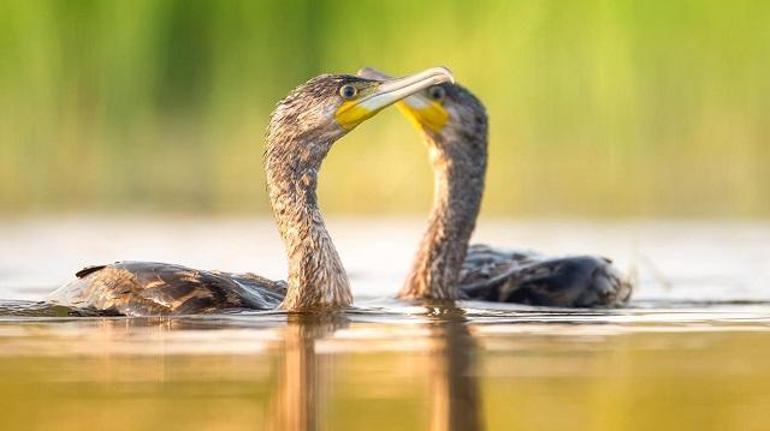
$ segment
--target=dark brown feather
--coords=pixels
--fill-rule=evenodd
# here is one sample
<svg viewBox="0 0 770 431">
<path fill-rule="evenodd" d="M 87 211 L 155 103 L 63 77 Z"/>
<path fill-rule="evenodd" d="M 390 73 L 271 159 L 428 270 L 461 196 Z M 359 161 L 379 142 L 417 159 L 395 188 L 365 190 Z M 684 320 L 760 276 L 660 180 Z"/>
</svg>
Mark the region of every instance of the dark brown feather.
<svg viewBox="0 0 770 431">
<path fill-rule="evenodd" d="M 460 275 L 459 289 L 462 298 L 471 299 L 545 306 L 568 307 L 608 307 L 625 305 L 630 297 L 632 286 L 612 264 L 609 259 L 593 256 L 578 256 L 550 257 L 527 251 L 501 251 L 482 245 L 474 245 L 469 248 L 468 255 Z"/>
<path fill-rule="evenodd" d="M 82 278 L 92 273 L 100 270 L 106 267 L 106 265 L 91 265 L 93 266 L 88 266 L 75 273 L 76 277 L 78 278 Z"/>
<path fill-rule="evenodd" d="M 335 141 L 347 133 L 328 113 L 335 112 L 344 101 L 338 94 L 341 85 L 352 82 L 374 86 L 377 82 L 346 75 L 321 75 L 298 87 L 276 106 L 266 132 L 265 167 L 271 206 L 287 250 L 290 289 L 287 295 L 287 283 L 268 280 L 253 274 L 235 274 L 191 269 L 184 266 L 149 262 L 119 262 L 114 264 L 88 267 L 78 272 L 76 280 L 56 290 L 49 298 L 53 303 L 106 311 L 133 316 L 203 313 L 235 308 L 258 310 L 277 308 L 285 298 L 283 308 L 295 311 L 310 309 L 330 309 L 347 307 L 352 301 L 347 276 L 321 217 L 316 198 L 317 175 L 322 161 Z"/>
<path fill-rule="evenodd" d="M 618 306 L 627 303 L 633 286 L 606 258 L 591 256 L 548 257 L 532 252 L 507 252 L 484 246 L 467 247 L 479 213 L 487 164 L 487 115 L 483 104 L 468 90 L 456 84 L 441 84 L 446 91 L 443 106 L 450 115 L 450 121 L 439 131 L 428 128 L 423 129 L 425 140 L 432 153 L 434 175 L 436 180 L 434 202 L 427 229 L 404 288 L 400 294 L 402 298 L 437 299 L 459 298 L 560 307 L 587 307 Z"/>
<path fill-rule="evenodd" d="M 56 290 L 49 298 L 52 302 L 131 316 L 137 316 L 204 313 L 229 309 L 274 309 L 286 294 L 285 282 L 276 282 L 251 274 L 236 274 L 214 271 L 197 270 L 179 265 L 149 262 L 119 262 L 114 264 L 90 267 L 77 273 L 78 279 Z"/>
</svg>

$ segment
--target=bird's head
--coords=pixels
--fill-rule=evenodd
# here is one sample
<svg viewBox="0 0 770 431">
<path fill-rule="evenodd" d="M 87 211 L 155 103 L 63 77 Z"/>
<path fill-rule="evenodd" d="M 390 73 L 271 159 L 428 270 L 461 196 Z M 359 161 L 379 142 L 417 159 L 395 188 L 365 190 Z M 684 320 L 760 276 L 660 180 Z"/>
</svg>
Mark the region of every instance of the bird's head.
<svg viewBox="0 0 770 431">
<path fill-rule="evenodd" d="M 432 85 L 409 96 L 400 101 L 397 105 L 400 111 L 421 131 L 428 137 L 429 143 L 439 151 L 466 150 L 463 146 L 473 145 L 483 146 L 482 150 L 486 153 L 487 133 L 488 122 L 485 108 L 478 98 L 474 96 L 471 92 L 460 85 L 452 82 L 446 82 Z M 392 79 L 389 75 L 372 68 L 364 68 L 359 71 L 358 75 L 369 79 L 386 81 Z"/>
<path fill-rule="evenodd" d="M 444 67 L 435 67 L 401 78 L 384 81 L 349 75 L 333 75 L 329 74 L 318 76 L 299 86 L 278 104 L 271 117 L 267 132 L 268 142 L 276 142 L 283 140 L 299 141 L 317 145 L 323 143 L 329 145 L 386 107 L 410 95 L 434 85 L 453 80 L 451 72 Z"/>
</svg>

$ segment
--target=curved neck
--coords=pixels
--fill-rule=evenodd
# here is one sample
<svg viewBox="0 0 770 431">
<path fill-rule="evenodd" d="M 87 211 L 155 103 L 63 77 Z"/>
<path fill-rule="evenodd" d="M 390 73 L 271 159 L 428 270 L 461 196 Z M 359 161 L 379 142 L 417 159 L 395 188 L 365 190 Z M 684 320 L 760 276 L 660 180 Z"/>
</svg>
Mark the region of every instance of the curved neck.
<svg viewBox="0 0 770 431">
<path fill-rule="evenodd" d="M 407 280 L 399 295 L 402 298 L 456 299 L 455 285 L 457 281 L 465 259 L 468 245 L 480 208 L 484 185 L 484 177 L 486 169 L 486 138 L 481 142 L 456 144 L 437 141 L 432 136 L 426 136 L 430 149 L 434 175 L 434 196 L 427 229 L 423 236 L 417 255 L 414 260 Z"/>
<path fill-rule="evenodd" d="M 288 260 L 288 290 L 281 307 L 290 311 L 297 311 L 346 307 L 352 303 L 352 297 L 346 273 L 321 216 L 316 195 L 317 178 L 320 165 L 330 146 L 328 142 L 308 143 L 297 138 L 275 145 L 269 140 L 265 158 L 268 191 L 275 220 L 286 249 Z"/>
</svg>

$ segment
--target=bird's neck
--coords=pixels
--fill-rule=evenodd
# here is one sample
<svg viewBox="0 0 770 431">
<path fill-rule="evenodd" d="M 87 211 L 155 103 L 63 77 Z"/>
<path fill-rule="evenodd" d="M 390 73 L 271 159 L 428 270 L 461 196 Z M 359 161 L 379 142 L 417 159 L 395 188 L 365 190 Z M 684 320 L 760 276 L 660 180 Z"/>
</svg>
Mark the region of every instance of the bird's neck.
<svg viewBox="0 0 770 431">
<path fill-rule="evenodd" d="M 346 307 L 352 303 L 352 297 L 347 276 L 341 261 L 323 221 L 317 202 L 316 190 L 318 174 L 321 162 L 329 147 L 328 143 L 308 143 L 295 141 L 282 144 L 280 148 L 268 144 L 266 159 L 267 186 L 275 219 L 287 252 L 289 273 L 287 293 L 281 308 L 292 311 L 314 310 Z"/>
<path fill-rule="evenodd" d="M 486 146 L 481 147 L 440 145 L 433 141 L 429 141 L 434 174 L 434 196 L 429 218 L 428 228 L 424 234 L 406 282 L 399 295 L 402 298 L 421 299 L 455 299 L 456 295 L 455 287 L 466 256 L 468 244 L 479 212 L 483 191 L 486 166 Z M 473 150 L 481 148 L 481 152 Z"/>
</svg>

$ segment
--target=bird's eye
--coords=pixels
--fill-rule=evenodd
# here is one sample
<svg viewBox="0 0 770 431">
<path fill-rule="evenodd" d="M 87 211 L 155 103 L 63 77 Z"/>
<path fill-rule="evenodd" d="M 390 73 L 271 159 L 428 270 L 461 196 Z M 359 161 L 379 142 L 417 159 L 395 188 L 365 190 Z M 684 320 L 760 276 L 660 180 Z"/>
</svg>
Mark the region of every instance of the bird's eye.
<svg viewBox="0 0 770 431">
<path fill-rule="evenodd" d="M 353 98 L 357 95 L 358 91 L 357 88 L 352 85 L 348 84 L 346 84 L 341 87 L 339 91 L 340 96 L 347 100 L 349 100 Z"/>
<path fill-rule="evenodd" d="M 428 96 L 431 100 L 438 101 L 443 101 L 446 95 L 446 92 L 444 88 L 440 86 L 433 86 L 428 89 Z"/>
</svg>

